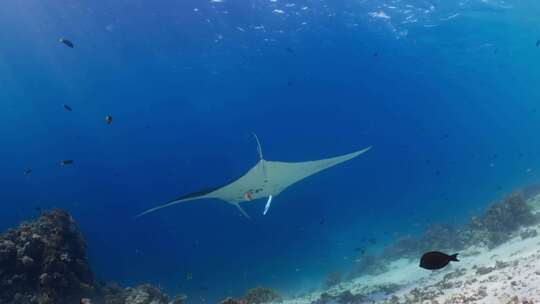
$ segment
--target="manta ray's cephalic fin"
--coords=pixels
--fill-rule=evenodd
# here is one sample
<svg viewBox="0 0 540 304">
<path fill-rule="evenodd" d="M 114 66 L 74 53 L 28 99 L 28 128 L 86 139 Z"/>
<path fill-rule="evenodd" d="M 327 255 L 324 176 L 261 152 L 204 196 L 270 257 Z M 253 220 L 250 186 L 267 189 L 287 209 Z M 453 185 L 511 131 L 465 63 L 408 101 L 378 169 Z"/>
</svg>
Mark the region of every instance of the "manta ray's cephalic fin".
<svg viewBox="0 0 540 304">
<path fill-rule="evenodd" d="M 259 160 L 263 160 L 264 159 L 263 156 L 261 145 L 257 135 L 255 134 L 257 133 L 252 132 L 253 135 L 257 143 L 257 148 L 259 159 Z"/>
<path fill-rule="evenodd" d="M 265 206 L 265 208 L 263 212 L 263 215 L 266 215 L 270 207 L 272 200 L 272 199 L 273 198 L 271 194 L 268 198 L 267 202 Z"/>
<path fill-rule="evenodd" d="M 261 146 L 260 142 L 256 133 L 252 132 L 253 135 L 257 143 L 257 148 L 259 159 L 258 164 L 260 164 L 261 168 L 262 168 L 265 179 L 266 182 L 267 178 L 267 173 L 266 169 L 265 160 L 264 160 Z"/>
<path fill-rule="evenodd" d="M 243 208 L 241 207 L 239 203 L 236 203 L 235 205 L 239 210 L 247 219 L 251 219 L 251 218 Z"/>
</svg>

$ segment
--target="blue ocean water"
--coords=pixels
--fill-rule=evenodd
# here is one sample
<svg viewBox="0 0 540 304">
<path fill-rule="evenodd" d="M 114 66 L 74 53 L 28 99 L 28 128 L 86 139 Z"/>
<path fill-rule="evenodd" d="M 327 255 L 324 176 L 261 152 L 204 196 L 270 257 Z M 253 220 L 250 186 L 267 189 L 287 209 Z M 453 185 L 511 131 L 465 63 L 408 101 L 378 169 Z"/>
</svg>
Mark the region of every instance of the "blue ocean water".
<svg viewBox="0 0 540 304">
<path fill-rule="evenodd" d="M 1 199 L 0 228 L 4 229 L 36 215 L 36 208 L 65 208 L 73 214 L 87 237 L 90 258 L 98 279 L 132 285 L 148 282 L 161 286 L 171 293 L 187 293 L 195 304 L 202 297 L 214 301 L 258 285 L 270 286 L 288 295 L 318 287 L 328 272 L 351 267 L 355 247 L 366 237 L 378 240 L 368 251 L 375 252 L 399 236 L 422 231 L 430 223 L 464 224 L 471 215 L 480 213 L 487 204 L 516 188 L 538 180 L 540 144 L 537 83 L 540 79 L 540 49 L 535 44 L 540 37 L 538 22 L 540 5 L 533 1 L 357 1 L 237 0 L 211 1 L 61 1 L 7 0 L 0 11 L 0 121 Z M 258 133 L 267 160 L 304 161 L 336 156 L 373 145 L 373 149 L 358 158 L 308 178 L 275 197 L 269 213 L 263 217 L 264 200 L 242 204 L 253 219 L 244 219 L 235 207 L 219 201 L 193 201 L 136 220 L 132 218 L 140 212 L 187 193 L 219 185 L 240 176 L 257 162 L 257 149 L 251 131 Z M 57 41 L 64 36 L 76 45 L 72 50 Z M 59 166 L 63 159 L 74 159 L 73 166 Z M 112 125 L 105 124 L 104 117 L 109 114 L 114 118 Z M 73 112 L 66 112 L 62 105 L 72 106 Z"/>
</svg>

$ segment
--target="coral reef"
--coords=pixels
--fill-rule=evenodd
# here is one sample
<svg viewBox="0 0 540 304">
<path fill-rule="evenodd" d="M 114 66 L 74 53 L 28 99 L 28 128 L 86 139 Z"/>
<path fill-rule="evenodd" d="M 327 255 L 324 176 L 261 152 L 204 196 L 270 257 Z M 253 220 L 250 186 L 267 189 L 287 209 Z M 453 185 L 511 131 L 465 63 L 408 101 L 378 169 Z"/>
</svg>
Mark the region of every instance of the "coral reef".
<svg viewBox="0 0 540 304">
<path fill-rule="evenodd" d="M 86 297 L 95 292 L 92 273 L 87 263 L 85 242 L 72 217 L 65 212 L 56 210 L 44 214 L 35 222 L 21 224 L 19 228 L 9 230 L 0 236 L 0 303 L 28 303 L 53 304 L 78 302 L 81 298 Z"/>
<path fill-rule="evenodd" d="M 277 292 L 272 289 L 264 287 L 258 287 L 250 289 L 246 292 L 243 298 L 239 299 L 227 298 L 219 303 L 221 304 L 256 304 L 273 303 L 277 303 L 282 302 L 282 298 Z"/>
<path fill-rule="evenodd" d="M 356 295 L 352 294 L 351 292 L 347 290 L 336 295 L 331 295 L 327 293 L 322 293 L 319 298 L 315 301 L 310 304 L 356 304 L 365 303 L 366 297 L 363 295 L 358 294 Z"/>
<path fill-rule="evenodd" d="M 383 259 L 374 255 L 370 255 L 366 254 L 359 258 L 350 271 L 348 275 L 349 279 L 355 278 L 366 274 L 371 275 L 375 275 L 386 272 L 388 269 Z"/>
<path fill-rule="evenodd" d="M 222 304 L 245 304 L 248 303 L 244 300 L 236 300 L 232 298 L 229 297 L 219 303 Z"/>
<path fill-rule="evenodd" d="M 464 241 L 461 237 L 461 231 L 455 228 L 448 225 L 436 224 L 430 226 L 421 237 L 419 241 L 419 252 L 423 253 L 424 252 L 435 249 L 446 251 L 449 250 L 459 250 L 465 247 Z"/>
<path fill-rule="evenodd" d="M 280 302 L 282 299 L 278 293 L 272 289 L 264 287 L 257 287 L 247 291 L 246 295 L 243 298 L 247 304 L 260 304 L 272 302 Z"/>
<path fill-rule="evenodd" d="M 397 239 L 396 241 L 385 248 L 384 249 L 381 255 L 381 258 L 388 261 L 396 260 L 402 258 L 406 258 L 410 259 L 417 258 L 420 251 L 418 243 L 418 239 L 411 236 L 405 236 Z"/>
<path fill-rule="evenodd" d="M 336 271 L 334 272 L 328 273 L 326 277 L 324 282 L 324 286 L 325 288 L 329 288 L 334 286 L 337 285 L 342 282 L 343 279 L 342 274 L 340 271 Z"/>
<path fill-rule="evenodd" d="M 540 183 L 533 183 L 522 188 L 520 191 L 522 194 L 525 200 L 527 200 L 531 199 L 540 194 Z"/>
<path fill-rule="evenodd" d="M 143 285 L 136 288 L 128 288 L 124 289 L 113 285 L 107 286 L 102 286 L 94 281 L 92 272 L 87 261 L 85 241 L 75 221 L 67 212 L 58 210 L 43 213 L 36 221 L 22 224 L 16 229 L 11 229 L 0 235 L 0 304 L 69 304 L 73 303 L 120 304 L 182 304 L 185 295 L 172 300 L 160 290 L 149 285 Z"/>
<path fill-rule="evenodd" d="M 400 239 L 385 249 L 382 255 L 386 260 L 393 260 L 403 258 L 415 259 L 423 253 L 435 249 L 445 251 L 460 250 L 465 247 L 465 242 L 462 236 L 462 230 L 447 225 L 435 224 L 428 227 L 427 229 L 420 238 L 406 237 Z"/>
<path fill-rule="evenodd" d="M 159 289 L 150 285 L 146 284 L 135 288 L 121 288 L 117 286 L 110 286 L 104 287 L 102 294 L 102 302 L 105 304 L 182 304 L 186 297 L 183 295 L 178 296 L 176 299 L 172 300 Z"/>
<path fill-rule="evenodd" d="M 519 192 L 515 192 L 500 201 L 491 204 L 481 217 L 473 217 L 467 225 L 458 229 L 444 225 L 433 225 L 428 228 L 420 238 L 407 237 L 399 240 L 386 248 L 381 257 L 386 260 L 395 260 L 401 258 L 415 259 L 422 253 L 431 250 L 454 251 L 458 251 L 464 248 L 475 245 L 484 246 L 488 248 L 493 248 L 503 243 L 511 238 L 520 228 L 530 226 L 538 223 L 539 219 L 538 215 L 534 214 L 532 208 L 526 203 L 523 195 Z M 528 230 L 522 233 L 523 238 L 535 236 L 536 230 Z"/>
<path fill-rule="evenodd" d="M 492 248 L 503 243 L 512 237 L 512 233 L 516 232 L 519 228 L 529 226 L 538 222 L 538 217 L 533 214 L 530 206 L 527 205 L 521 192 L 515 192 L 504 199 L 491 205 L 480 218 L 472 218 L 467 228 L 467 233 L 462 234 L 465 244 L 469 245 L 478 244 L 485 244 L 488 248 Z"/>
</svg>

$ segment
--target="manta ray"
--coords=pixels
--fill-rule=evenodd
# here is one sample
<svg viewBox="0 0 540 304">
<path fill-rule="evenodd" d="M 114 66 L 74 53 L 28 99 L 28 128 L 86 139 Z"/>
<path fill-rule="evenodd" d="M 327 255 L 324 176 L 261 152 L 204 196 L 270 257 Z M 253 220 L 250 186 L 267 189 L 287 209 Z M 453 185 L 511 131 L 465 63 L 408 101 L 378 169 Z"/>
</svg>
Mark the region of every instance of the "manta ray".
<svg viewBox="0 0 540 304">
<path fill-rule="evenodd" d="M 260 142 L 256 134 L 253 134 L 257 143 L 258 161 L 255 165 L 242 176 L 234 181 L 221 187 L 200 191 L 179 197 L 171 201 L 143 212 L 135 217 L 138 218 L 161 209 L 189 201 L 203 199 L 219 199 L 236 206 L 241 213 L 248 218 L 250 218 L 240 205 L 243 202 L 251 202 L 261 198 L 268 198 L 262 215 L 266 215 L 270 207 L 273 197 L 278 195 L 290 186 L 302 180 L 319 172 L 354 158 L 370 150 L 371 146 L 361 150 L 340 156 L 319 160 L 300 162 L 292 162 L 270 161 L 264 160 Z"/>
</svg>

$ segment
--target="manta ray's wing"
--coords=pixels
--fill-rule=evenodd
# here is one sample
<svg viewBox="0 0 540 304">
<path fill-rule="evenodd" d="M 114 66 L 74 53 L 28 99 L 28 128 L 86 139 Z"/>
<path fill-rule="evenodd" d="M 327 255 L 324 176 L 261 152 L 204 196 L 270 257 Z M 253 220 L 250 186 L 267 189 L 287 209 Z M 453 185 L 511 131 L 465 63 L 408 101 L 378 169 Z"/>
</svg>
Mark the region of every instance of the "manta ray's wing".
<svg viewBox="0 0 540 304">
<path fill-rule="evenodd" d="M 248 192 L 261 186 L 266 179 L 266 173 L 264 163 L 267 161 L 261 160 L 245 174 L 233 182 L 221 187 L 211 189 L 197 192 L 182 196 L 174 200 L 143 212 L 136 216 L 137 218 L 156 211 L 165 208 L 178 204 L 189 201 L 201 199 L 209 199 L 213 198 L 222 200 L 237 206 L 242 214 L 249 218 L 246 212 L 240 207 L 239 203 L 246 200 L 245 195 Z"/>
<path fill-rule="evenodd" d="M 319 172 L 354 158 L 368 151 L 372 147 L 369 147 L 362 150 L 344 155 L 326 159 L 302 162 L 288 162 L 266 161 L 266 168 L 268 176 L 270 191 L 272 195 L 276 196 L 288 187 L 297 182 Z"/>
</svg>

